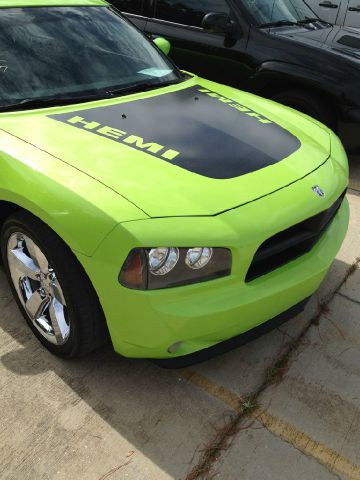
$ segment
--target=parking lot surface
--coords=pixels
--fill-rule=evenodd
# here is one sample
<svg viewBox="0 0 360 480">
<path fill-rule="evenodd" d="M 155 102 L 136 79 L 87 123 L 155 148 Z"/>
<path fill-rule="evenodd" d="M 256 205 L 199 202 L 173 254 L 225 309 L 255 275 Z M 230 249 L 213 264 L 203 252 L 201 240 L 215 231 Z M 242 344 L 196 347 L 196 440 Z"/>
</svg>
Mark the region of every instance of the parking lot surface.
<svg viewBox="0 0 360 480">
<path fill-rule="evenodd" d="M 147 361 L 129 360 L 119 357 L 106 348 L 83 359 L 69 362 L 58 359 L 42 348 L 25 324 L 10 293 L 4 275 L 0 271 L 0 404 L 1 418 L 0 441 L 0 479 L 13 479 L 161 480 L 170 479 L 189 480 L 208 478 L 253 480 L 360 479 L 360 185 L 360 158 L 351 160 L 351 183 L 348 195 L 351 207 L 351 219 L 348 235 L 326 279 L 303 313 L 272 332 L 238 349 L 197 366 L 181 370 L 164 370 Z"/>
</svg>

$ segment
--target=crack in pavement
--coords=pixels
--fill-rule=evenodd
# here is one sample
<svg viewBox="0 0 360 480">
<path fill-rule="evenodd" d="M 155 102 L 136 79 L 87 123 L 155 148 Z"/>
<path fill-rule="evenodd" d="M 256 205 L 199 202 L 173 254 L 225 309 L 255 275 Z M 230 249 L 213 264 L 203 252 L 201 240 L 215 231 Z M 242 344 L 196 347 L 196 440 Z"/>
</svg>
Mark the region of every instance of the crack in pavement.
<svg viewBox="0 0 360 480">
<path fill-rule="evenodd" d="M 332 473 L 336 473 L 347 476 L 351 480 L 360 480 L 360 466 L 354 464 L 342 455 L 323 444 L 314 440 L 305 433 L 298 430 L 293 426 L 258 407 L 254 408 L 257 400 L 261 393 L 271 385 L 280 381 L 293 353 L 298 349 L 310 328 L 319 324 L 320 319 L 327 310 L 330 303 L 351 275 L 359 268 L 360 258 L 357 258 L 354 263 L 350 265 L 339 285 L 325 297 L 318 307 L 318 311 L 309 321 L 307 325 L 293 342 L 289 344 L 285 353 L 267 370 L 264 381 L 257 391 L 247 397 L 242 397 L 217 384 L 201 374 L 190 369 L 184 369 L 180 371 L 180 376 L 228 405 L 234 412 L 230 422 L 220 429 L 202 450 L 202 456 L 184 480 L 209 480 L 210 470 L 213 465 L 220 457 L 222 452 L 230 447 L 232 440 L 241 428 L 240 424 L 246 418 L 257 420 L 272 433 L 293 446 L 303 453 L 313 458 L 325 467 Z M 268 371 L 277 372 L 269 378 Z M 247 405 L 250 398 L 252 409 Z"/>
<path fill-rule="evenodd" d="M 341 292 L 340 292 L 335 293 L 339 296 L 340 296 L 354 303 L 359 304 L 360 304 L 360 301 L 357 300 Z"/>
</svg>

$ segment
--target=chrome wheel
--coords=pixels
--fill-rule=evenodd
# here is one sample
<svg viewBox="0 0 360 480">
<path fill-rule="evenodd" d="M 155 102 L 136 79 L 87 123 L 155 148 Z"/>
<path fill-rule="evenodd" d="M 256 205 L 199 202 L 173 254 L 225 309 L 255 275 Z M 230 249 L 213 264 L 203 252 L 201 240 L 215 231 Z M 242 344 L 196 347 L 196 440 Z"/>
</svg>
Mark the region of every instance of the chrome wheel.
<svg viewBox="0 0 360 480">
<path fill-rule="evenodd" d="M 67 313 L 66 303 L 61 286 L 54 270 L 41 250 L 32 239 L 20 232 L 15 232 L 10 236 L 7 246 L 7 259 L 12 280 L 19 298 L 31 322 L 44 339 L 55 345 L 64 345 L 70 336 L 70 324 Z"/>
</svg>

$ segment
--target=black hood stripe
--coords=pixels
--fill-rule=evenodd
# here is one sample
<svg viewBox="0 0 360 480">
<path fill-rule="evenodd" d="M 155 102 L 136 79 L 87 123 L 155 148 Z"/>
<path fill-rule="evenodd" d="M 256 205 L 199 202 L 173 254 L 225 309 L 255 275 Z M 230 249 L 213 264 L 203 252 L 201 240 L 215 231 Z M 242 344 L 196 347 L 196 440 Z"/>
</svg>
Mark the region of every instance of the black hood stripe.
<svg viewBox="0 0 360 480">
<path fill-rule="evenodd" d="M 247 107 L 200 86 L 196 86 L 175 92 L 156 96 L 145 99 L 62 114 L 49 115 L 49 118 L 68 124 L 150 154 L 194 173 L 215 179 L 225 179 L 237 177 L 272 165 L 284 159 L 300 148 L 301 143 L 295 136 L 271 120 Z"/>
</svg>

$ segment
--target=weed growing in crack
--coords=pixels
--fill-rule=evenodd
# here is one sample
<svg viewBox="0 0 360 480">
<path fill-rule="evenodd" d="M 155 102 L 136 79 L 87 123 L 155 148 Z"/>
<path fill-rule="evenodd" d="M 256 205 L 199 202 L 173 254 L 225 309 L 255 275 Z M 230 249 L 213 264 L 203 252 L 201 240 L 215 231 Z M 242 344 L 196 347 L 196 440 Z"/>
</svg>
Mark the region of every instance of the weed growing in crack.
<svg viewBox="0 0 360 480">
<path fill-rule="evenodd" d="M 242 415 L 246 416 L 247 415 L 253 412 L 259 408 L 255 394 L 250 396 L 246 397 L 240 401 L 240 404 Z"/>
<path fill-rule="evenodd" d="M 251 428 L 257 417 L 253 414 L 259 407 L 257 400 L 260 394 L 271 384 L 280 383 L 288 370 L 290 362 L 293 357 L 294 352 L 303 344 L 306 335 L 312 326 L 319 327 L 320 320 L 322 316 L 327 317 L 331 310 L 329 305 L 336 294 L 349 278 L 360 267 L 360 257 L 358 257 L 354 263 L 350 266 L 343 279 L 335 290 L 328 295 L 318 306 L 318 313 L 314 316 L 296 339 L 288 347 L 284 354 L 268 369 L 263 383 L 256 392 L 247 397 L 239 398 L 239 412 L 230 415 L 226 418 L 225 425 L 216 431 L 215 436 L 202 451 L 202 455 L 198 463 L 187 476 L 185 480 L 210 480 L 216 477 L 216 472 L 212 472 L 213 465 L 219 458 L 222 452 L 230 448 L 235 436 L 239 431 Z M 248 416 L 252 416 L 252 420 L 247 425 L 242 425 L 243 420 Z"/>
</svg>

